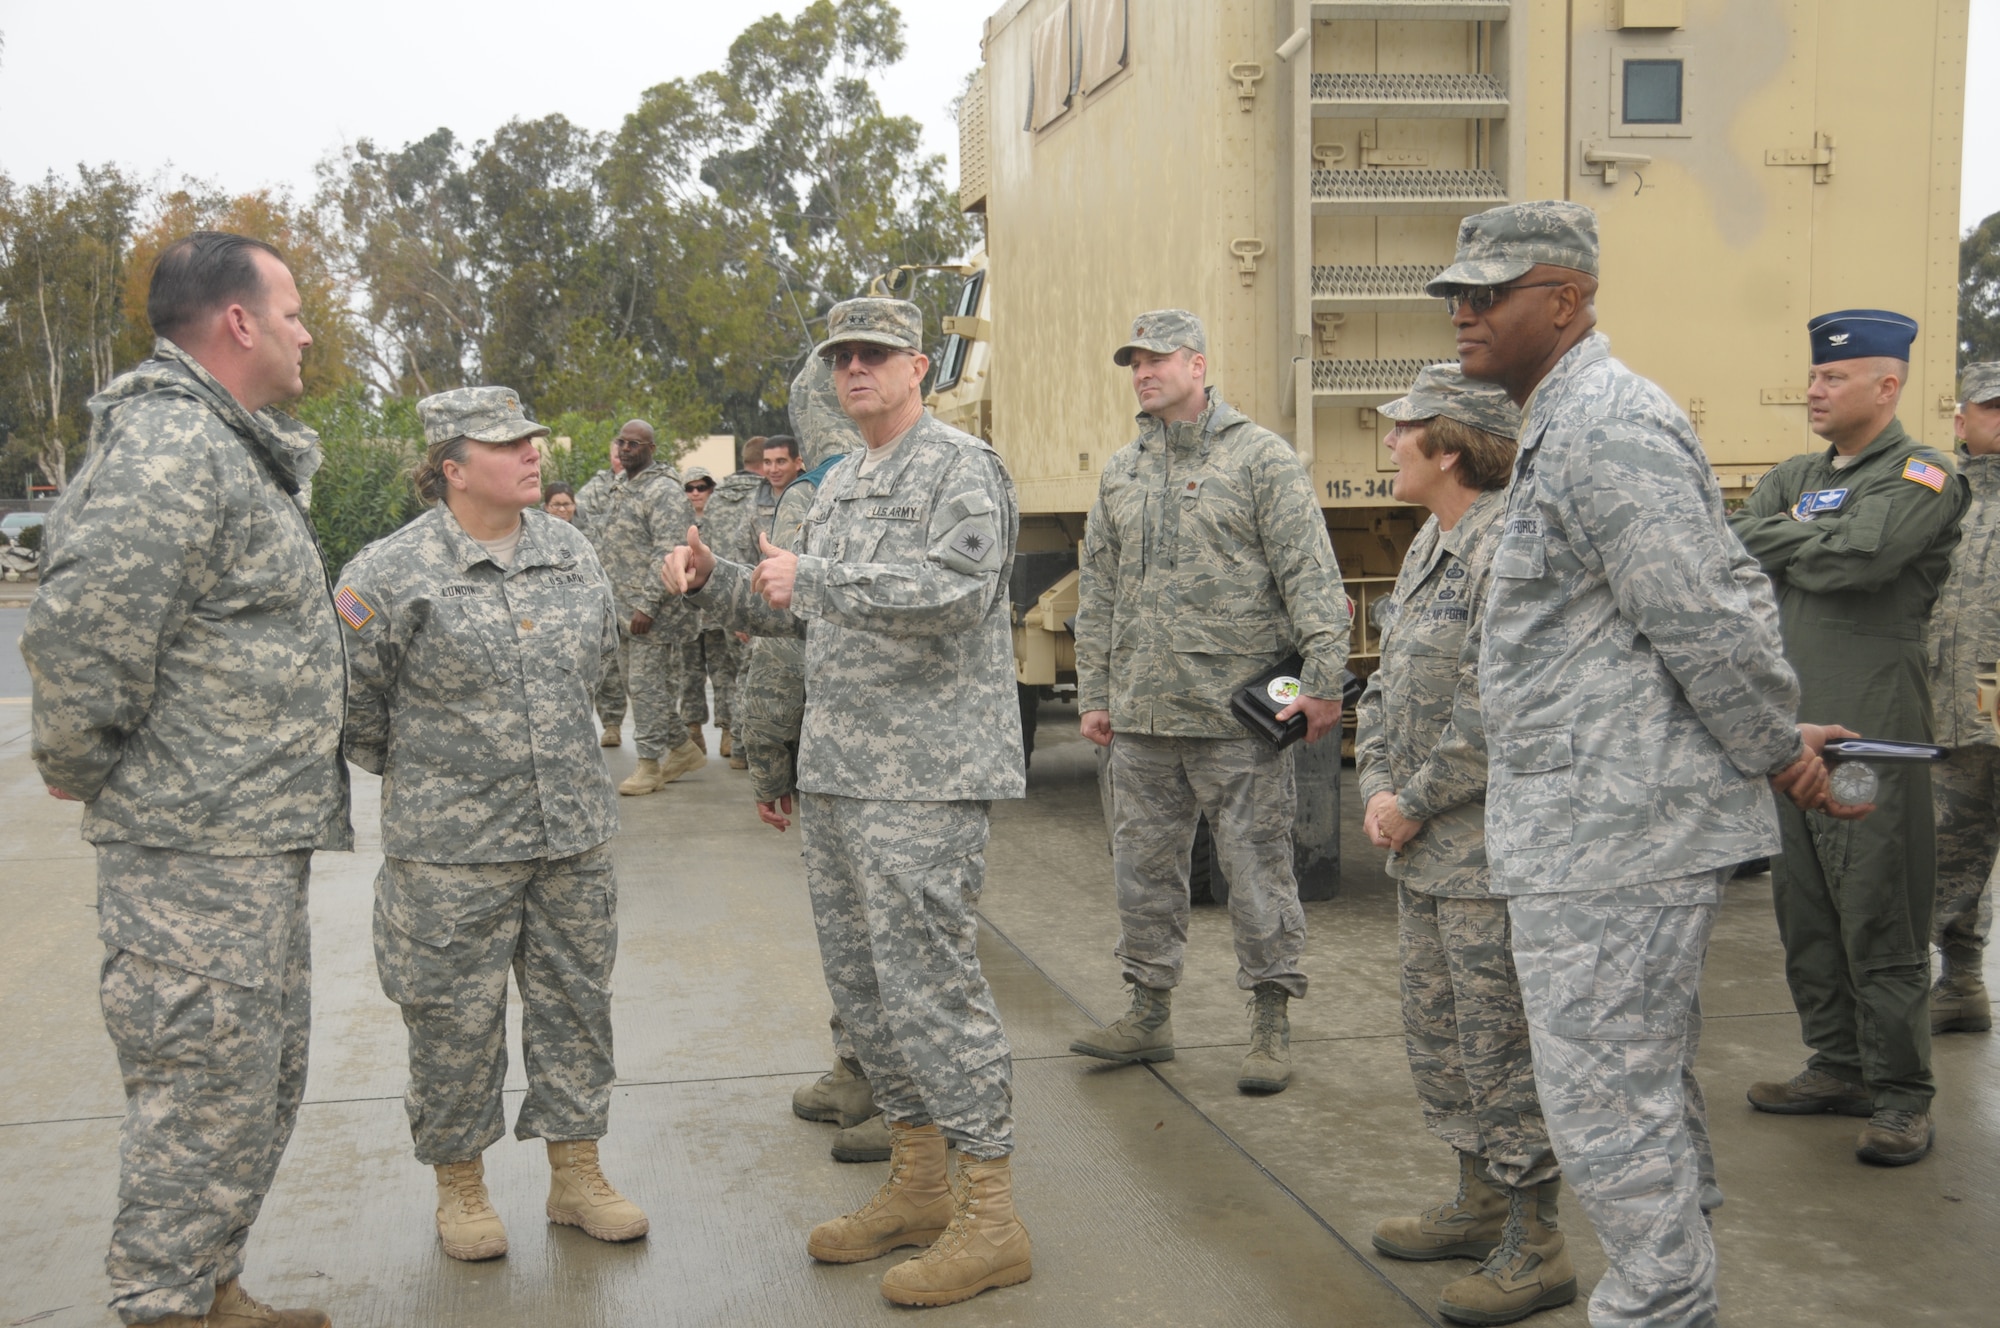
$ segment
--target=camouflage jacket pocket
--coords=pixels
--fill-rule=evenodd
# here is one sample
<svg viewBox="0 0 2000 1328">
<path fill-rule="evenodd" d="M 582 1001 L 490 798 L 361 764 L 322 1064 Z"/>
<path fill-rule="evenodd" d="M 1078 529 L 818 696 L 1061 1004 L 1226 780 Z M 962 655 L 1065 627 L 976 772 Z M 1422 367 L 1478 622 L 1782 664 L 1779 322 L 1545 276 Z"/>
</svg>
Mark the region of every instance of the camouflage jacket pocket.
<svg viewBox="0 0 2000 1328">
<path fill-rule="evenodd" d="M 1181 612 L 1173 617 L 1169 633 L 1170 647 L 1176 653 L 1204 654 L 1232 656 L 1245 661 L 1281 655 L 1289 648 L 1289 623 L 1265 617 L 1239 617 Z M 1240 669 L 1246 678 L 1259 670 L 1247 665 Z"/>
<path fill-rule="evenodd" d="M 1564 726 L 1490 735 L 1491 779 L 1487 803 L 1487 831 L 1494 849 L 1501 854 L 1572 844 L 1575 826 L 1572 802 L 1574 771 L 1570 729 Z"/>
</svg>

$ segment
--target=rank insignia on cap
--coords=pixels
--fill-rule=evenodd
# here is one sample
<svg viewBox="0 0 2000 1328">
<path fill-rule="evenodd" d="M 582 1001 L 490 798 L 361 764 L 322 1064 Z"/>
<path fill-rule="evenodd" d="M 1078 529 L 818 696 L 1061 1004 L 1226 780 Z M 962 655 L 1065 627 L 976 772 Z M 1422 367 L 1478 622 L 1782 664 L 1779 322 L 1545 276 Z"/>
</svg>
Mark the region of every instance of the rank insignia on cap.
<svg viewBox="0 0 2000 1328">
<path fill-rule="evenodd" d="M 338 614 L 352 630 L 360 631 L 375 615 L 373 611 L 351 587 L 343 586 L 334 598 L 334 605 Z"/>
<path fill-rule="evenodd" d="M 1921 484 L 1937 492 L 1941 493 L 1948 477 L 1946 472 L 1941 468 L 1912 457 L 1907 462 L 1902 474 L 1902 478 Z"/>
</svg>

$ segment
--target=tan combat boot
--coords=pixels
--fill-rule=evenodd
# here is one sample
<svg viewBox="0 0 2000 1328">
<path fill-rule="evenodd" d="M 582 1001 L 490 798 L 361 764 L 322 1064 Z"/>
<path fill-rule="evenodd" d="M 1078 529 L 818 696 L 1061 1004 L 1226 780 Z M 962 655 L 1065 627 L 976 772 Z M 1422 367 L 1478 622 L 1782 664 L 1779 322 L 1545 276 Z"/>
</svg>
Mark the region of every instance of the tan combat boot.
<svg viewBox="0 0 2000 1328">
<path fill-rule="evenodd" d="M 436 1166 L 437 1192 L 436 1224 L 444 1251 L 451 1258 L 466 1261 L 480 1261 L 505 1256 L 509 1247 L 503 1223 L 492 1205 L 483 1180 L 483 1158 L 476 1157 L 471 1160 Z"/>
<path fill-rule="evenodd" d="M 739 744 L 732 751 L 728 758 L 728 768 L 735 770 L 742 770 L 747 771 L 749 767 L 746 753 Z"/>
<path fill-rule="evenodd" d="M 705 755 L 707 751 L 705 734 L 702 724 L 689 724 L 687 728 L 691 742 Z"/>
<path fill-rule="evenodd" d="M 1452 1201 L 1429 1208 L 1418 1216 L 1388 1218 L 1377 1224 L 1371 1239 L 1378 1252 L 1398 1260 L 1424 1261 L 1460 1258 L 1484 1259 L 1500 1243 L 1509 1209 L 1506 1194 L 1492 1184 L 1484 1160 L 1471 1153 L 1459 1152 L 1460 1174 L 1458 1193 Z"/>
<path fill-rule="evenodd" d="M 604 1176 L 599 1165 L 598 1146 L 595 1139 L 546 1143 L 551 1170 L 551 1188 L 545 1211 L 550 1222 L 578 1227 L 591 1237 L 606 1242 L 625 1242 L 647 1235 L 650 1224 L 645 1214 L 616 1190 Z"/>
<path fill-rule="evenodd" d="M 1010 1158 L 976 1160 L 960 1157 L 957 1208 L 948 1227 L 924 1253 L 890 1270 L 882 1279 L 881 1294 L 894 1303 L 913 1306 L 941 1306 L 965 1301 L 985 1290 L 1024 1283 L 1032 1278 L 1031 1241 L 1013 1206 Z"/>
<path fill-rule="evenodd" d="M 233 1279 L 217 1286 L 210 1312 L 204 1316 L 170 1315 L 150 1323 L 148 1328 L 330 1328 L 331 1321 L 328 1315 L 317 1309 L 275 1309 L 258 1301 L 242 1288 L 239 1280 Z"/>
<path fill-rule="evenodd" d="M 888 1124 L 892 1145 L 889 1177 L 861 1209 L 816 1225 L 808 1235 L 808 1254 L 820 1262 L 851 1263 L 874 1259 L 902 1245 L 925 1246 L 938 1239 L 953 1220 L 957 1207 L 947 1172 L 947 1143 L 936 1124 L 913 1126 L 903 1121 Z"/>
<path fill-rule="evenodd" d="M 1877 1109 L 1857 1140 L 1857 1156 L 1862 1160 L 1884 1166 L 1901 1166 L 1920 1161 L 1931 1151 L 1935 1136 L 1934 1122 L 1927 1112 L 1904 1109 Z"/>
<path fill-rule="evenodd" d="M 665 783 L 660 777 L 660 763 L 655 759 L 640 758 L 634 772 L 618 785 L 618 793 L 625 796 L 644 796 L 658 791 Z"/>
<path fill-rule="evenodd" d="M 614 725 L 608 725 L 603 728 L 599 746 L 606 748 L 615 748 L 622 746 L 622 736 L 620 728 Z"/>
<path fill-rule="evenodd" d="M 719 726 L 719 739 L 717 755 L 728 759 L 733 753 L 733 738 L 731 730 L 728 726 Z"/>
<path fill-rule="evenodd" d="M 1475 1273 L 1446 1284 L 1437 1307 L 1443 1317 L 1459 1324 L 1492 1325 L 1512 1323 L 1539 1311 L 1568 1304 L 1576 1298 L 1576 1278 L 1563 1235 L 1557 1228 L 1557 1197 L 1562 1183 L 1559 1177 L 1530 1188 L 1507 1191 L 1508 1215 L 1501 1240 Z"/>
<path fill-rule="evenodd" d="M 691 742 L 669 751 L 658 763 L 659 784 L 663 786 L 680 778 L 684 775 L 701 768 L 706 764 L 707 758 L 703 747 Z"/>
<path fill-rule="evenodd" d="M 1864 1117 L 1873 1114 L 1872 1100 L 1865 1085 L 1841 1080 L 1823 1071 L 1807 1068 L 1787 1082 L 1763 1081 L 1753 1083 L 1745 1097 L 1756 1110 L 1777 1114 L 1801 1115 L 1827 1113 Z"/>
<path fill-rule="evenodd" d="M 796 1091 L 791 1102 L 794 1114 L 804 1120 L 825 1123 L 836 1123 L 844 1129 L 859 1125 L 878 1113 L 872 1097 L 872 1088 L 858 1063 L 843 1058 L 836 1060 L 834 1067 L 815 1082 Z"/>
<path fill-rule="evenodd" d="M 1133 983 L 1131 1006 L 1127 1013 L 1113 1024 L 1072 1041 L 1069 1048 L 1072 1053 L 1123 1063 L 1172 1061 L 1175 1054 L 1171 1021 L 1171 989 L 1156 989 Z"/>
<path fill-rule="evenodd" d="M 890 1134 L 884 1115 L 878 1112 L 859 1125 L 840 1130 L 835 1136 L 830 1152 L 834 1160 L 846 1163 L 878 1162 L 889 1159 L 893 1150 Z"/>
<path fill-rule="evenodd" d="M 1987 1032 L 1993 1027 L 1990 1000 L 1983 979 L 1983 954 L 1956 947 L 1944 950 L 1943 970 L 1930 995 L 1930 1021 L 1933 1034 L 1956 1032 Z"/>
<path fill-rule="evenodd" d="M 1288 993 L 1275 982 L 1258 983 L 1250 1002 L 1252 1012 L 1250 1049 L 1240 1070 L 1238 1088 L 1243 1093 L 1272 1094 L 1283 1091 L 1289 1084 L 1292 1072 L 1289 1044 Z"/>
</svg>

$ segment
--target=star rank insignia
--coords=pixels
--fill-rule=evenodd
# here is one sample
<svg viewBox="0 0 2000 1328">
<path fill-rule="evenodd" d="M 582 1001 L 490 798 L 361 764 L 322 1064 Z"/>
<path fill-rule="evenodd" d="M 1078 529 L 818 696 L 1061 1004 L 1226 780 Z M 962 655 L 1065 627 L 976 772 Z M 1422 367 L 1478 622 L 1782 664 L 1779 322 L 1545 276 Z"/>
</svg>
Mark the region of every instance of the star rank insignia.
<svg viewBox="0 0 2000 1328">
<path fill-rule="evenodd" d="M 954 547 L 973 560 L 980 559 L 993 542 L 987 537 L 975 530 L 967 530 L 954 541 Z"/>
</svg>

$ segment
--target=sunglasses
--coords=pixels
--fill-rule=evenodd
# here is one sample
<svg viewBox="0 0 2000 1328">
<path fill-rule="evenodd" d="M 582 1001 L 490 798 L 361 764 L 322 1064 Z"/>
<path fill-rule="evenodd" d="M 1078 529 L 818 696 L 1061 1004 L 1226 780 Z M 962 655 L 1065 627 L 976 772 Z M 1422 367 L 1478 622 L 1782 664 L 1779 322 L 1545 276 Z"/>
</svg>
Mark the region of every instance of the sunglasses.
<svg viewBox="0 0 2000 1328">
<path fill-rule="evenodd" d="M 863 365 L 870 368 L 880 367 L 891 355 L 906 355 L 915 353 L 905 348 L 898 348 L 875 344 L 868 344 L 859 346 L 842 346 L 829 351 L 820 357 L 823 362 L 837 369 L 844 369 L 852 362 L 857 360 Z"/>
<path fill-rule="evenodd" d="M 705 493 L 713 491 L 716 486 L 714 484 L 702 482 L 699 482 L 685 486 L 685 491 L 689 493 L 694 493 L 698 492 Z"/>
<path fill-rule="evenodd" d="M 1511 291 L 1524 289 L 1553 288 L 1572 284 L 1564 281 L 1546 281 L 1534 283 L 1521 283 L 1498 286 L 1483 286 L 1463 287 L 1444 297 L 1448 315 L 1455 316 L 1461 306 L 1467 307 L 1476 315 L 1486 314 Z"/>
</svg>

